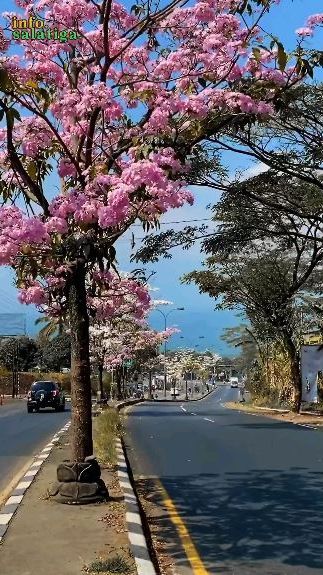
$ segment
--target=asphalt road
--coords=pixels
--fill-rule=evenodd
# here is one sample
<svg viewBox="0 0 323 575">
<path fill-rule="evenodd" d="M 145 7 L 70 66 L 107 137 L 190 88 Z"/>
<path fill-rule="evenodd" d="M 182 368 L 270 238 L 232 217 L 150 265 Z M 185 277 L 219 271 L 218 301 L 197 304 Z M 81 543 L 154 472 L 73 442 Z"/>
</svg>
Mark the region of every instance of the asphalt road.
<svg viewBox="0 0 323 575">
<path fill-rule="evenodd" d="M 155 487 L 155 477 L 159 478 L 175 505 L 178 513 L 185 524 L 208 573 L 218 575 L 323 575 L 323 435 L 320 431 L 227 409 L 221 406 L 222 402 L 237 399 L 239 391 L 225 386 L 221 386 L 203 401 L 179 404 L 140 404 L 132 408 L 127 419 L 127 441 L 128 454 L 138 486 L 148 500 L 160 502 L 160 496 Z M 165 513 L 158 520 L 162 535 L 175 562 L 178 574 L 192 573 L 175 528 Z"/>
<path fill-rule="evenodd" d="M 19 400 L 0 407 L 0 500 L 1 495 L 13 478 L 20 470 L 48 441 L 70 418 L 69 406 L 65 413 L 57 413 L 51 410 L 42 410 L 38 413 L 27 414 L 26 400 Z"/>
</svg>

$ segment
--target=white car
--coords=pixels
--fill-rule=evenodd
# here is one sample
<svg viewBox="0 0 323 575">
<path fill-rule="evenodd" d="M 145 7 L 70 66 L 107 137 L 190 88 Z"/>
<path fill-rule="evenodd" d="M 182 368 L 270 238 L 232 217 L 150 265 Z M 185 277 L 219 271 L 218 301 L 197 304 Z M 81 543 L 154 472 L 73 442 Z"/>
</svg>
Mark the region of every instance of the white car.
<svg viewBox="0 0 323 575">
<path fill-rule="evenodd" d="M 171 388 L 171 395 L 174 396 L 178 396 L 179 394 L 179 389 L 177 388 Z"/>
<path fill-rule="evenodd" d="M 238 378 L 236 377 L 231 377 L 229 381 L 231 389 L 232 388 L 238 388 L 239 384 Z"/>
</svg>

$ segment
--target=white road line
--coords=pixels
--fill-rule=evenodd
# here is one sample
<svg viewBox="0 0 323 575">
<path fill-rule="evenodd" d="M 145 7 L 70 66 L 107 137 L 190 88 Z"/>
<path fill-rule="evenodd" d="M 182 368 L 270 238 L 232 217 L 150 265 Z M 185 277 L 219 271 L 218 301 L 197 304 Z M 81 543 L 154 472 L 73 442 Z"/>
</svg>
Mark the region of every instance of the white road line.
<svg viewBox="0 0 323 575">
<path fill-rule="evenodd" d="M 204 418 L 205 421 L 208 421 L 213 423 L 216 421 L 213 420 L 208 418 Z"/>
<path fill-rule="evenodd" d="M 198 414 L 194 413 L 190 413 L 191 415 L 196 416 Z"/>
<path fill-rule="evenodd" d="M 185 412 L 188 411 L 182 406 L 181 405 L 181 409 Z"/>
<path fill-rule="evenodd" d="M 53 438 L 50 444 L 48 444 L 32 463 L 12 491 L 12 495 L 6 500 L 0 512 L 0 523 L 1 529 L 0 542 L 1 544 L 9 524 L 15 513 L 6 513 L 6 507 L 13 505 L 18 505 L 22 502 L 25 492 L 32 483 L 39 469 L 50 454 L 48 449 L 51 444 L 51 450 L 54 445 L 54 438 Z M 70 427 L 70 423 L 67 423 L 54 437 L 57 437 L 59 433 L 60 435 Z M 22 493 L 17 494 L 18 491 L 22 491 Z"/>
</svg>

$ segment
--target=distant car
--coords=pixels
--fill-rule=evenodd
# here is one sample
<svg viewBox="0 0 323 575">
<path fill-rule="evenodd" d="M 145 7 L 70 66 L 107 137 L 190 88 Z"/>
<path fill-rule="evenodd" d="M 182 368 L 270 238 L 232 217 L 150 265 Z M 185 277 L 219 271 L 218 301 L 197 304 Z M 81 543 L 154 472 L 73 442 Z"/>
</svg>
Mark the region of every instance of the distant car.
<svg viewBox="0 0 323 575">
<path fill-rule="evenodd" d="M 28 413 L 32 413 L 34 411 L 38 412 L 42 408 L 50 407 L 58 411 L 65 411 L 65 395 L 58 384 L 52 381 L 37 381 L 32 384 L 27 397 L 27 409 Z"/>
<path fill-rule="evenodd" d="M 239 382 L 237 377 L 231 377 L 229 381 L 231 388 L 238 388 L 239 384 Z"/>
<path fill-rule="evenodd" d="M 176 388 L 171 388 L 171 395 L 176 396 L 178 396 L 180 392 L 179 393 L 179 389 L 175 387 Z"/>
</svg>

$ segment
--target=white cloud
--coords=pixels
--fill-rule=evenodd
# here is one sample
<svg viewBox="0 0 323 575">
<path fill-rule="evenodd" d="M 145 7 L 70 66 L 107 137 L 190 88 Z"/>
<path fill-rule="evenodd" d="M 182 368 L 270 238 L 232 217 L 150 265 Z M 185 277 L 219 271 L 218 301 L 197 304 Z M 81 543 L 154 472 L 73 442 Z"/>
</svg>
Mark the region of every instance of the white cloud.
<svg viewBox="0 0 323 575">
<path fill-rule="evenodd" d="M 256 164 L 255 164 L 244 171 L 242 175 L 243 175 L 243 180 L 255 177 L 260 174 L 264 172 L 269 170 L 269 167 L 265 164 L 261 162 L 260 162 Z"/>
</svg>

